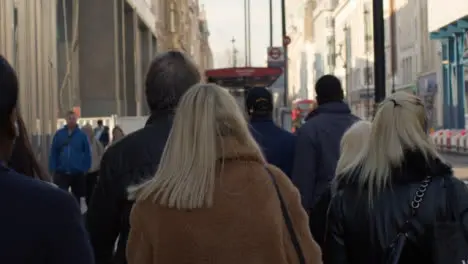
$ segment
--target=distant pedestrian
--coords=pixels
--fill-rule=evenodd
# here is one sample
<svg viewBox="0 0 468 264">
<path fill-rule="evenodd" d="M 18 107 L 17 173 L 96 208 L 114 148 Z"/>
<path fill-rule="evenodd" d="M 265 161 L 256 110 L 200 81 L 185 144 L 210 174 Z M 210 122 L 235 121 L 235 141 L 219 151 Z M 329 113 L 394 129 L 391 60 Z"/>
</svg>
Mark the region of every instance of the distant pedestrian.
<svg viewBox="0 0 468 264">
<path fill-rule="evenodd" d="M 305 209 L 310 212 L 322 195 L 328 190 L 330 181 L 334 178 L 336 166 L 340 153 L 340 142 L 343 135 L 348 128 L 355 122 L 360 119 L 353 115 L 349 107 L 344 101 L 344 93 L 339 80 L 334 75 L 325 75 L 318 80 L 315 86 L 318 106 L 309 117 L 306 123 L 298 130 L 297 135 L 294 166 L 292 174 L 292 180 L 299 189 L 301 193 Z"/>
<path fill-rule="evenodd" d="M 66 116 L 67 124 L 62 128 L 58 130 L 54 136 L 50 152 L 49 165 L 49 170 L 54 176 L 54 183 L 59 187 L 67 191 L 71 188 L 73 194 L 82 206 L 86 204 L 85 200 L 86 192 L 86 175 L 91 166 L 91 155 L 90 143 L 85 133 L 78 127 L 76 114 L 72 111 L 69 111 Z"/>
<path fill-rule="evenodd" d="M 123 130 L 120 126 L 115 126 L 112 130 L 112 142 L 114 143 L 122 139 L 125 135 L 124 131 Z"/>
<path fill-rule="evenodd" d="M 108 147 L 101 162 L 99 179 L 93 194 L 87 214 L 87 224 L 96 258 L 97 264 L 117 263 L 121 264 L 126 263 L 125 253 L 129 228 L 129 215 L 133 203 L 127 200 L 127 187 L 132 184 L 140 182 L 145 179 L 153 176 L 156 171 L 172 125 L 173 114 L 181 97 L 191 86 L 200 82 L 201 78 L 198 68 L 187 56 L 177 51 L 169 51 L 158 55 L 151 64 L 146 77 L 145 88 L 146 98 L 151 114 L 144 128 L 127 135 Z M 117 248 L 114 247 L 118 238 Z"/>
<path fill-rule="evenodd" d="M 99 140 L 104 147 L 105 147 L 109 144 L 110 140 L 109 132 L 109 128 L 103 124 L 103 120 L 99 119 L 97 122 L 97 126 L 94 130 L 95 137 Z"/>
<path fill-rule="evenodd" d="M 15 140 L 19 135 L 17 127 L 18 93 L 18 80 L 15 72 L 4 58 L 0 56 L 0 206 L 2 216 L 0 220 L 0 263 L 5 264 L 90 264 L 94 263 L 89 241 L 77 203 L 71 195 L 48 183 L 34 179 L 29 175 L 20 174 L 8 166 L 6 161 L 11 160 L 10 155 L 14 147 Z"/>
<path fill-rule="evenodd" d="M 91 163 L 91 167 L 86 175 L 86 203 L 89 204 L 91 197 L 98 179 L 100 164 L 102 157 L 104 153 L 104 148 L 99 140 L 95 137 L 92 125 L 88 124 L 83 127 L 83 132 L 87 135 L 90 142 L 91 148 L 92 158 Z"/>
<path fill-rule="evenodd" d="M 272 94 L 265 88 L 259 87 L 249 89 L 246 99 L 246 107 L 249 116 L 250 130 L 254 138 L 261 147 L 264 154 L 268 162 L 278 167 L 287 175 L 291 177 L 292 170 L 294 159 L 295 137 L 293 134 L 277 126 L 273 120 L 273 101 Z"/>
<path fill-rule="evenodd" d="M 243 113 L 235 99 L 225 89 L 212 84 L 193 86 L 182 98 L 176 112 L 172 129 L 161 158 L 161 163 L 156 173 L 140 184 L 129 189 L 131 198 L 137 198 L 131 214 L 131 228 L 128 244 L 127 255 L 129 264 L 172 264 L 179 263 L 202 264 L 208 263 L 231 264 L 274 264 L 295 263 L 322 264 L 320 249 L 314 241 L 308 227 L 307 216 L 301 204 L 298 191 L 285 174 L 276 167 L 266 163 L 260 148 L 251 135 Z M 291 221 L 290 226 L 293 231 L 289 233 L 284 214 L 286 211 Z M 294 245 L 302 250 L 300 256 L 304 258 L 304 262 L 299 262 L 299 255 Z M 286 207 L 282 209 L 278 192 L 280 193 Z"/>
<path fill-rule="evenodd" d="M 337 190 L 332 200 L 327 220 L 327 232 L 324 249 L 325 264 L 345 263 L 352 264 L 397 263 L 463 263 L 468 255 L 468 242 L 466 238 L 468 210 L 468 189 L 463 182 L 454 177 L 451 167 L 442 160 L 427 131 L 427 117 L 425 108 L 419 97 L 403 92 L 398 92 L 391 95 L 379 104 L 366 145 L 353 153 L 343 153 L 342 161 L 346 160 L 346 164 L 341 165 L 333 182 L 333 188 Z"/>
</svg>

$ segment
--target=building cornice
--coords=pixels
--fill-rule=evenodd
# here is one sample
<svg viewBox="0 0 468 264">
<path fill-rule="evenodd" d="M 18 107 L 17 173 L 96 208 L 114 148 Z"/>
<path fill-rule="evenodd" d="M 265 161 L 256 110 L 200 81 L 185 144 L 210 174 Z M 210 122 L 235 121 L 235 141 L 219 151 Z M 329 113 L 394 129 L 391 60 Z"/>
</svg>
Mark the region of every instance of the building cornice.
<svg viewBox="0 0 468 264">
<path fill-rule="evenodd" d="M 140 18 L 146 25 L 155 37 L 157 35 L 156 24 L 157 21 L 155 16 L 152 12 L 150 8 L 145 1 L 146 0 L 126 0 L 129 5 L 133 8 Z"/>
</svg>

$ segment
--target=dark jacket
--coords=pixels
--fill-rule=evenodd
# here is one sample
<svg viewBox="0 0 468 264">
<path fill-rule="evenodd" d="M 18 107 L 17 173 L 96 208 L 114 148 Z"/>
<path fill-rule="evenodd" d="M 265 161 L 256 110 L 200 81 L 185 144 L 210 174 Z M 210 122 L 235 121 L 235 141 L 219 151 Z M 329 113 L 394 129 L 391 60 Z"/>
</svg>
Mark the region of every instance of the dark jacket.
<svg viewBox="0 0 468 264">
<path fill-rule="evenodd" d="M 291 177 L 292 169 L 294 158 L 295 136 L 291 133 L 278 127 L 271 118 L 265 118 L 253 117 L 250 122 L 250 129 L 253 136 L 257 142 L 261 147 L 264 154 L 268 162 L 278 167 L 289 177 Z"/>
<path fill-rule="evenodd" d="M 94 129 L 94 132 L 95 136 L 99 136 L 97 139 L 99 140 L 101 144 L 105 147 L 109 144 L 110 140 L 109 126 L 102 126 L 102 127 L 98 127 Z M 99 135 L 97 134 L 100 133 Z"/>
<path fill-rule="evenodd" d="M 447 195 L 447 185 L 452 183 L 460 202 L 460 212 L 468 208 L 468 191 L 464 183 L 453 176 L 451 168 L 436 158 L 427 163 L 421 154 L 411 153 L 406 155 L 403 164 L 400 168 L 394 168 L 390 184 L 378 196 L 373 198 L 373 204 L 370 208 L 366 187 L 363 191 L 359 186 L 358 172 L 351 176 L 351 180 L 339 187 L 336 195 L 332 200 L 328 218 L 328 228 L 324 251 L 326 264 L 367 264 L 384 263 L 384 253 L 396 236 L 404 222 L 408 220 L 411 210 L 410 204 L 417 189 L 428 174 L 434 177 L 426 192 L 414 222 L 414 236 L 410 236 L 409 241 L 405 246 L 399 263 L 403 264 L 418 263 L 433 263 L 431 257 L 431 242 L 435 241 L 431 234 L 437 217 L 439 221 L 448 220 Z M 464 221 L 464 226 L 468 229 L 468 221 Z"/>
<path fill-rule="evenodd" d="M 318 106 L 313 112 L 308 120 L 298 131 L 295 152 L 295 158 L 292 176 L 292 180 L 299 189 L 303 199 L 303 203 L 306 209 L 311 210 L 321 195 L 327 190 L 330 180 L 334 177 L 336 166 L 340 153 L 340 142 L 343 135 L 350 126 L 360 118 L 352 115 L 347 103 L 342 102 L 332 102 Z"/>
<path fill-rule="evenodd" d="M 133 204 L 127 200 L 127 188 L 134 184 L 142 182 L 145 178 L 153 176 L 157 169 L 158 164 L 171 128 L 173 116 L 171 111 L 152 114 L 145 127 L 128 135 L 110 146 L 103 156 L 100 169 L 100 176 L 87 213 L 87 225 L 96 258 L 96 264 L 121 264 L 126 263 L 125 251 L 129 230 L 129 215 Z M 114 253 L 116 239 L 119 238 L 116 252 Z"/>
<path fill-rule="evenodd" d="M 90 143 L 86 134 L 77 127 L 69 134 L 67 126 L 58 130 L 53 139 L 49 161 L 49 168 L 50 172 L 71 173 L 71 174 L 88 172 L 91 166 L 91 154 Z"/>
<path fill-rule="evenodd" d="M 94 261 L 87 233 L 84 227 L 82 216 L 75 199 L 67 193 L 49 184 L 18 173 L 4 167 L 0 167 L 0 209 L 3 213 L 0 219 L 0 263 L 29 264 L 92 264 Z"/>
</svg>

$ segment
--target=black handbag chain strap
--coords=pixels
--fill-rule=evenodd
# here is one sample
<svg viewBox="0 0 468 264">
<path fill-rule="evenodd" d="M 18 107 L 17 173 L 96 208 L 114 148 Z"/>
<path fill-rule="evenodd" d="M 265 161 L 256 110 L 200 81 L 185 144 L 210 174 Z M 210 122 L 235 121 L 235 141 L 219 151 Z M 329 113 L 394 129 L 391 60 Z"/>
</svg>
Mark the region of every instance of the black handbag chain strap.
<svg viewBox="0 0 468 264">
<path fill-rule="evenodd" d="M 419 209 L 424 199 L 424 197 L 428 187 L 432 180 L 432 176 L 430 175 L 429 175 L 422 181 L 420 185 L 416 191 L 410 204 L 411 210 L 411 214 L 405 222 L 402 227 L 398 235 L 403 235 L 407 237 L 408 237 L 410 232 L 412 228 L 412 223 L 416 217 L 418 209 Z"/>
<path fill-rule="evenodd" d="M 271 178 L 277 193 L 280 203 L 283 216 L 286 225 L 293 245 L 299 260 L 299 264 L 305 264 L 305 258 L 299 242 L 298 238 L 294 229 L 293 224 L 286 205 L 282 195 L 281 194 L 278 184 L 275 177 L 273 175 L 271 171 L 267 168 L 266 169 L 269 174 Z"/>
</svg>

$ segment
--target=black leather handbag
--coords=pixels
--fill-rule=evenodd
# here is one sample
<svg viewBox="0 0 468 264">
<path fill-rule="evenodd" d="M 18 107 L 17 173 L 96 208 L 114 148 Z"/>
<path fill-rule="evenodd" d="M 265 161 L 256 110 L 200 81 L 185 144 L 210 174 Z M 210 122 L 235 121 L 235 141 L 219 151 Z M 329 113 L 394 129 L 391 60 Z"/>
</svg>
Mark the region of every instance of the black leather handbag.
<svg viewBox="0 0 468 264">
<path fill-rule="evenodd" d="M 384 263 L 389 264 L 398 264 L 400 260 L 403 250 L 409 237 L 412 236 L 414 223 L 419 208 L 424 199 L 424 196 L 430 183 L 432 179 L 432 176 L 427 176 L 421 183 L 414 196 L 412 200 L 410 205 L 411 209 L 411 214 L 400 229 L 400 231 L 387 249 L 386 252 Z"/>
<path fill-rule="evenodd" d="M 468 240 L 466 235 L 466 231 L 463 224 L 463 220 L 466 215 L 466 211 L 459 207 L 459 199 L 464 197 L 459 197 L 459 193 L 455 187 L 454 179 L 447 177 L 444 181 L 447 195 L 445 201 L 448 214 L 441 220 L 438 219 L 434 227 L 432 245 L 433 263 L 438 264 L 468 264 Z"/>
</svg>

